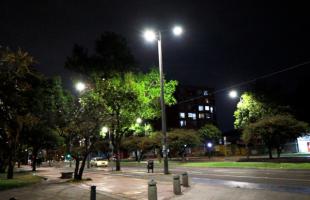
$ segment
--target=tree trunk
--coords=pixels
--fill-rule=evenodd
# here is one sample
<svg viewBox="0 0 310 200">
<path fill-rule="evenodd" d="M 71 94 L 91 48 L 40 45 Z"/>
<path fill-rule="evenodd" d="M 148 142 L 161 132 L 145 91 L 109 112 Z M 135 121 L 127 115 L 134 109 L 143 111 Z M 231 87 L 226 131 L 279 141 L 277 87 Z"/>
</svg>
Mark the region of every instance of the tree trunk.
<svg viewBox="0 0 310 200">
<path fill-rule="evenodd" d="M 279 147 L 277 149 L 277 158 L 280 158 L 280 155 L 282 151 L 282 149 L 283 148 Z"/>
<path fill-rule="evenodd" d="M 38 151 L 34 148 L 32 156 L 32 171 L 36 171 L 37 159 L 37 157 Z"/>
<path fill-rule="evenodd" d="M 83 173 L 85 166 L 86 161 L 89 154 L 90 153 L 86 153 L 83 158 L 80 169 L 79 170 L 78 176 L 78 180 L 82 180 Z"/>
<path fill-rule="evenodd" d="M 121 170 L 120 161 L 120 151 L 118 146 L 117 147 L 116 163 L 116 171 L 120 171 Z"/>
<path fill-rule="evenodd" d="M 10 145 L 9 150 L 8 160 L 8 164 L 7 179 L 13 179 L 13 173 L 15 161 L 14 160 L 15 149 L 14 145 Z"/>
<path fill-rule="evenodd" d="M 77 156 L 76 159 L 74 160 L 76 160 L 75 164 L 74 179 L 75 180 L 80 180 L 79 177 L 79 173 L 78 175 L 79 168 L 80 160 Z"/>
<path fill-rule="evenodd" d="M 5 173 L 5 170 L 7 166 L 5 165 L 4 160 L 0 160 L 0 173 Z"/>
<path fill-rule="evenodd" d="M 139 164 L 143 158 L 144 154 L 144 152 L 142 151 L 140 151 L 140 155 L 138 160 Z"/>
<path fill-rule="evenodd" d="M 135 161 L 138 161 L 138 154 L 137 150 L 134 151 L 135 155 Z"/>
<path fill-rule="evenodd" d="M 272 156 L 272 147 L 268 147 L 269 159 L 270 159 L 274 158 Z"/>
<path fill-rule="evenodd" d="M 14 165 L 13 156 L 11 152 L 8 159 L 8 166 L 7 179 L 13 179 L 13 173 Z"/>
<path fill-rule="evenodd" d="M 250 154 L 251 150 L 249 146 L 248 145 L 247 143 L 246 148 L 247 153 L 246 151 L 247 156 L 246 154 L 248 160 L 249 158 L 250 160 Z"/>
</svg>

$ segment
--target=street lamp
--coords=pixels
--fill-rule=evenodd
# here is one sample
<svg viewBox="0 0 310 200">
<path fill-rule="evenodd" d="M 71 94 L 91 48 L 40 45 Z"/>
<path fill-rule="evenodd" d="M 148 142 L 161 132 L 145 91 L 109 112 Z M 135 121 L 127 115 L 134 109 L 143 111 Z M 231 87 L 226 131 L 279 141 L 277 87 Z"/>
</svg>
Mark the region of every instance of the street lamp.
<svg viewBox="0 0 310 200">
<path fill-rule="evenodd" d="M 77 91 L 81 92 L 85 90 L 86 89 L 86 85 L 84 83 L 80 82 L 78 82 L 78 84 L 77 82 L 75 86 Z"/>
<path fill-rule="evenodd" d="M 142 123 L 142 119 L 141 118 L 137 118 L 136 121 L 137 124 L 141 124 Z"/>
<path fill-rule="evenodd" d="M 238 96 L 238 92 L 235 90 L 233 90 L 229 92 L 229 97 L 234 99 L 235 98 L 239 97 Z"/>
<path fill-rule="evenodd" d="M 163 69 L 162 48 L 162 35 L 160 30 L 155 31 L 151 30 L 146 30 L 144 33 L 144 37 L 146 41 L 151 42 L 157 40 L 158 46 L 159 67 L 160 77 L 160 98 L 162 121 L 162 125 L 163 143 L 163 147 L 164 167 L 164 174 L 169 174 L 168 163 L 168 152 L 167 154 L 168 147 L 167 142 L 166 121 L 166 117 L 164 99 L 164 78 Z M 172 30 L 173 34 L 177 36 L 181 35 L 183 33 L 183 29 L 179 26 L 175 26 Z"/>
</svg>

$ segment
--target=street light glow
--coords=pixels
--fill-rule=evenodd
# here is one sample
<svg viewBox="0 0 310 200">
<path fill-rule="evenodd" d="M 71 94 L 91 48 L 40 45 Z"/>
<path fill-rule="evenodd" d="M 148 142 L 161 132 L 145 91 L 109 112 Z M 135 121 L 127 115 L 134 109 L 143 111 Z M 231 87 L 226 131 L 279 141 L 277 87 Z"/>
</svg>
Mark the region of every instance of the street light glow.
<svg viewBox="0 0 310 200">
<path fill-rule="evenodd" d="M 76 89 L 80 92 L 84 90 L 85 90 L 86 87 L 84 83 L 80 82 L 79 81 L 76 85 Z"/>
<path fill-rule="evenodd" d="M 108 132 L 108 127 L 105 126 L 101 128 L 100 135 L 103 137 L 105 137 Z"/>
<path fill-rule="evenodd" d="M 156 38 L 156 34 L 155 31 L 151 30 L 145 30 L 144 34 L 143 35 L 145 40 L 149 42 L 153 42 Z"/>
<path fill-rule="evenodd" d="M 212 143 L 210 142 L 207 143 L 208 148 L 211 148 L 212 147 Z"/>
<path fill-rule="evenodd" d="M 139 125 L 140 124 L 142 123 L 142 119 L 141 118 L 137 118 L 136 121 Z"/>
<path fill-rule="evenodd" d="M 108 131 L 108 129 L 105 125 L 104 128 L 103 126 L 101 130 L 103 133 L 107 133 Z"/>
<path fill-rule="evenodd" d="M 183 30 L 181 26 L 175 26 L 172 31 L 173 31 L 173 34 L 177 36 L 181 35 L 183 32 Z"/>
<path fill-rule="evenodd" d="M 237 91 L 233 90 L 229 92 L 229 94 L 230 98 L 234 98 L 238 97 L 238 95 Z"/>
</svg>

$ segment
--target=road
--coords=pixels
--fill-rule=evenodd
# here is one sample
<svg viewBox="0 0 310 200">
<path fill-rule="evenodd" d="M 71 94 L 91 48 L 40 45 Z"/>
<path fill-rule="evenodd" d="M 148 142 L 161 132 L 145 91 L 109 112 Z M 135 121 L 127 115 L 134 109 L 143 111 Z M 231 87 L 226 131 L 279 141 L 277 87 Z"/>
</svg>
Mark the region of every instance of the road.
<svg viewBox="0 0 310 200">
<path fill-rule="evenodd" d="M 251 189 L 261 189 L 274 191 L 278 191 L 308 194 L 310 195 L 310 170 L 278 170 L 256 169 L 225 168 L 190 168 L 179 167 L 175 168 L 170 168 L 171 173 L 176 174 L 181 174 L 186 171 L 189 175 L 193 183 L 197 183 L 219 185 L 230 187 L 242 188 Z M 135 167 L 127 167 L 122 170 L 125 171 L 135 171 L 139 172 L 144 171 L 147 169 Z M 128 176 L 139 176 L 140 173 L 130 174 L 129 172 Z M 155 172 L 159 172 L 163 169 L 155 169 Z"/>
</svg>

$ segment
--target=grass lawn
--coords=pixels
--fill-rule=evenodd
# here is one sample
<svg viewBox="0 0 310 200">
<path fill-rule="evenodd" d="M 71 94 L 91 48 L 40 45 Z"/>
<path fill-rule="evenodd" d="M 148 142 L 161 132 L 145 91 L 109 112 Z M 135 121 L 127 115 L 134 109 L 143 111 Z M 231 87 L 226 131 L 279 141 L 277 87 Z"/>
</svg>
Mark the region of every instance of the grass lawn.
<svg viewBox="0 0 310 200">
<path fill-rule="evenodd" d="M 217 168 L 215 167 L 232 168 L 249 168 L 268 169 L 309 169 L 310 171 L 310 163 L 281 163 L 263 162 L 189 162 L 191 163 L 186 163 L 181 165 L 181 166 L 186 167 L 210 167 Z"/>
<path fill-rule="evenodd" d="M 42 177 L 33 175 L 33 173 L 29 172 L 21 172 L 17 173 L 18 172 L 14 173 L 14 178 L 12 179 L 6 179 L 6 174 L 0 174 L 0 191 L 3 190 L 19 187 L 22 187 L 28 185 L 37 183 L 41 181 L 42 179 Z"/>
</svg>

